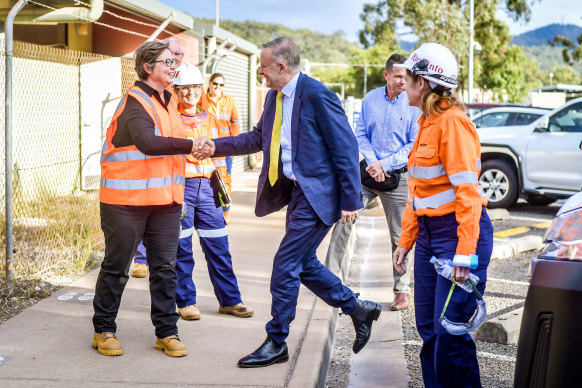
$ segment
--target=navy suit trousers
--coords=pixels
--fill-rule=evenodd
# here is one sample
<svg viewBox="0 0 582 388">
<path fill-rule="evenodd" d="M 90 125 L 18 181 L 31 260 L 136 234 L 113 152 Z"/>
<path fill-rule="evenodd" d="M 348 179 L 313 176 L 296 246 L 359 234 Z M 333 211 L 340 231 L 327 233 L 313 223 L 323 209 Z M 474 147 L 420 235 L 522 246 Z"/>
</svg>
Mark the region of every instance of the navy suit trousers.
<svg viewBox="0 0 582 388">
<path fill-rule="evenodd" d="M 332 307 L 341 307 L 344 313 L 349 314 L 356 308 L 356 294 L 342 283 L 341 280 L 319 261 L 316 256 L 316 250 L 331 227 L 321 221 L 309 203 L 300 187 L 293 186 L 291 198 L 287 211 L 286 224 L 286 233 L 274 258 L 271 282 L 272 306 L 271 312 L 272 320 L 267 323 L 266 328 L 267 333 L 276 343 L 280 344 L 284 342 L 289 332 L 289 326 L 295 317 L 298 294 L 301 283 Z"/>
</svg>

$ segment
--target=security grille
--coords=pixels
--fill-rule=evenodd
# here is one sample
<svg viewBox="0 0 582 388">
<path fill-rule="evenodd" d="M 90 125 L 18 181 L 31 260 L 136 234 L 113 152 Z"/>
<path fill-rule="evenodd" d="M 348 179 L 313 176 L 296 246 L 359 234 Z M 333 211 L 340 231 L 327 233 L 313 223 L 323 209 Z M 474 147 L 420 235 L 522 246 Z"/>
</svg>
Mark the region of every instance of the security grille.
<svg viewBox="0 0 582 388">
<path fill-rule="evenodd" d="M 217 71 L 225 76 L 225 92 L 233 96 L 237 107 L 241 124 L 241 132 L 246 132 L 250 130 L 248 119 L 248 111 L 249 107 L 248 103 L 249 87 L 249 56 L 234 51 L 227 56 L 221 59 L 217 67 Z M 248 165 L 246 156 L 234 157 L 233 164 L 233 175 L 243 171 Z"/>
<path fill-rule="evenodd" d="M 14 272 L 15 279 L 20 277 L 67 278 L 67 273 L 54 273 L 63 269 L 84 270 L 94 252 L 103 248 L 102 234 L 100 229 L 98 191 L 99 157 L 103 137 L 115 105 L 119 102 L 121 86 L 121 67 L 119 58 L 18 42 L 14 42 L 12 117 L 13 168 Z M 2 200 L 0 211 L 0 238 L 5 242 L 5 121 L 5 88 L 0 88 L 0 193 Z M 5 57 L 0 62 L 0 83 L 5 84 Z M 5 249 L 0 251 L 0 268 L 2 275 L 5 270 Z M 0 35 L 0 50 L 4 53 L 4 36 Z"/>
</svg>

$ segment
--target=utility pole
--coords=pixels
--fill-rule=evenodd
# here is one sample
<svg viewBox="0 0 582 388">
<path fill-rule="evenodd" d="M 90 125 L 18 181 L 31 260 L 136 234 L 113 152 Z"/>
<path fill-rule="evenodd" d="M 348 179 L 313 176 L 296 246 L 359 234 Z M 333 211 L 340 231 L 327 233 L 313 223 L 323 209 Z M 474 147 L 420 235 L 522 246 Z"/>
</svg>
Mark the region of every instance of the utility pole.
<svg viewBox="0 0 582 388">
<path fill-rule="evenodd" d="M 469 12 L 470 18 L 470 28 L 469 47 L 468 70 L 468 102 L 471 103 L 473 94 L 473 78 L 474 66 L 473 62 L 474 48 L 474 0 L 470 0 L 470 8 Z"/>
<path fill-rule="evenodd" d="M 215 0 L 216 7 L 215 23 L 216 27 L 219 27 L 219 0 Z"/>
</svg>

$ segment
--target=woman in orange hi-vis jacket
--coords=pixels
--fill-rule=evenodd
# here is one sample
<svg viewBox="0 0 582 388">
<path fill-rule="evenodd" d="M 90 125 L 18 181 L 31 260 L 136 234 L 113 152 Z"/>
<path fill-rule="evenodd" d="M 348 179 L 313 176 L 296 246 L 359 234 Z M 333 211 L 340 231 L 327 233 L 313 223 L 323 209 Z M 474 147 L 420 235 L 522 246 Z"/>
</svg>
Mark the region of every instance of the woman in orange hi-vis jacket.
<svg viewBox="0 0 582 388">
<path fill-rule="evenodd" d="M 180 230 L 180 215 L 184 198 L 186 155 L 198 151 L 199 140 L 186 139 L 186 131 L 181 121 L 176 102 L 166 88 L 171 85 L 175 74 L 176 62 L 166 44 L 159 42 L 146 42 L 135 51 L 135 68 L 139 78 L 122 99 L 107 130 L 101 158 L 100 204 L 101 224 L 105 239 L 105 255 L 97 281 L 93 304 L 94 310 L 93 323 L 95 331 L 92 344 L 101 355 L 114 356 L 123 354 L 122 346 L 116 338 L 116 319 L 133 254 L 142 238 L 148 249 L 148 258 L 150 269 L 151 316 L 156 336 L 155 347 L 174 357 L 186 355 L 186 348 L 179 339 L 176 322 L 178 318 L 175 308 L 175 296 L 177 281 L 175 258 Z"/>
<path fill-rule="evenodd" d="M 464 329 L 449 331 L 442 326 L 439 319 L 446 303 L 445 317 L 449 321 L 468 322 L 478 306 L 476 292 L 468 292 L 459 287 L 454 288 L 450 301 L 446 302 L 453 281 L 464 283 L 471 273 L 479 277 L 477 288 L 481 294 L 485 289 L 487 270 L 492 249 L 492 225 L 484 207 L 487 202 L 481 195 L 478 180 L 481 167 L 480 142 L 475 127 L 464 111 L 464 106 L 454 91 L 457 85 L 458 66 L 455 57 L 446 47 L 435 43 L 427 43 L 420 46 L 403 65 L 407 70 L 405 87 L 410 105 L 417 106 L 424 113 L 419 120 L 420 130 L 409 156 L 408 171 L 409 202 L 404 213 L 401 236 L 393 258 L 396 269 L 402 273 L 406 270 L 404 261 L 408 252 L 416 245 L 414 259 L 414 292 L 416 325 L 423 342 L 420 356 L 425 387 L 481 387 L 475 344 L 468 333 L 470 326 L 456 325 Z M 451 278 L 440 276 L 430 261 L 432 257 L 452 260 Z"/>
<path fill-rule="evenodd" d="M 220 123 L 219 137 L 234 136 L 240 134 L 240 124 L 239 117 L 234 98 L 223 91 L 225 83 L 225 77 L 219 73 L 215 73 L 210 76 L 207 98 L 208 102 L 208 108 L 209 112 L 215 114 Z M 233 160 L 231 156 L 226 156 L 227 173 L 223 176 L 229 195 L 231 194 L 231 184 L 232 164 Z M 223 207 L 224 217 L 227 224 L 230 223 L 231 218 L 230 213 L 230 205 Z"/>
</svg>

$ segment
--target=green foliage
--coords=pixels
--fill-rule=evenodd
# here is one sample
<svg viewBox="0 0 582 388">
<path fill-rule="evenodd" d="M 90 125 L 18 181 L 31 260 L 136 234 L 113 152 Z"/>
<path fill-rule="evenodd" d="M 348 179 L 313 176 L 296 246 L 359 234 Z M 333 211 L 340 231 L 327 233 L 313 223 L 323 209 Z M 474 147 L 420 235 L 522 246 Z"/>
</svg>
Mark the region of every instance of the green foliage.
<svg viewBox="0 0 582 388">
<path fill-rule="evenodd" d="M 469 11 L 465 0 L 379 0 L 374 3 L 365 5 L 361 17 L 366 24 L 360 35 L 360 41 L 364 46 L 372 44 L 391 44 L 397 36 L 395 20 L 400 18 L 419 38 L 419 44 L 423 42 L 437 42 L 449 47 L 456 56 L 460 66 L 459 87 L 462 90 L 467 88 L 467 56 L 469 49 Z M 505 5 L 507 13 L 515 20 L 523 19 L 528 20 L 531 12 L 528 0 L 484 0 L 475 2 L 475 41 L 480 43 L 482 50 L 474 55 L 474 86 L 481 86 L 485 85 L 499 95 L 506 94 L 513 100 L 519 100 L 526 95 L 523 67 L 528 62 L 521 47 L 509 47 L 507 43 L 510 39 L 507 25 L 496 19 L 496 13 L 501 4 Z"/>
<path fill-rule="evenodd" d="M 316 62 L 347 63 L 351 50 L 359 48 L 357 44 L 348 41 L 343 38 L 343 32 L 339 31 L 330 35 L 316 32 L 306 29 L 299 29 L 295 30 L 280 24 L 264 23 L 256 21 L 246 21 L 242 22 L 227 20 L 221 20 L 220 24 L 221 28 L 225 29 L 250 42 L 255 44 L 260 48 L 261 44 L 272 40 L 277 37 L 287 37 L 292 39 L 297 45 L 300 50 L 302 58 L 307 58 L 312 62 Z M 215 21 L 208 19 L 195 19 L 203 23 L 212 24 Z"/>
<path fill-rule="evenodd" d="M 563 61 L 571 66 L 575 65 L 574 64 L 582 61 L 582 34 L 580 34 L 577 39 L 577 44 L 571 39 L 565 36 L 559 35 L 555 36 L 553 40 L 549 43 L 553 46 L 562 46 L 563 48 L 562 53 Z"/>
</svg>

